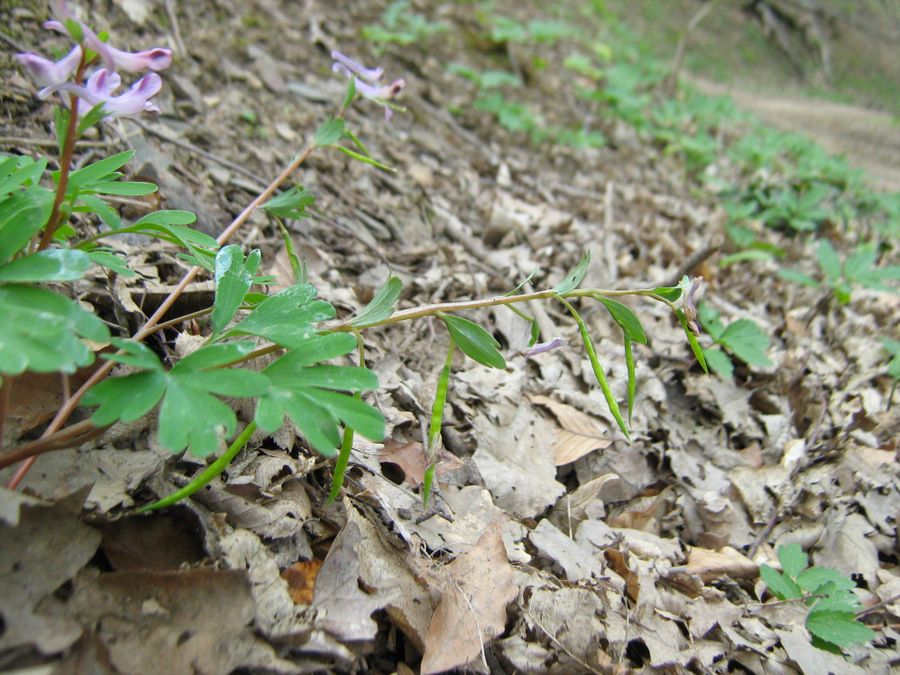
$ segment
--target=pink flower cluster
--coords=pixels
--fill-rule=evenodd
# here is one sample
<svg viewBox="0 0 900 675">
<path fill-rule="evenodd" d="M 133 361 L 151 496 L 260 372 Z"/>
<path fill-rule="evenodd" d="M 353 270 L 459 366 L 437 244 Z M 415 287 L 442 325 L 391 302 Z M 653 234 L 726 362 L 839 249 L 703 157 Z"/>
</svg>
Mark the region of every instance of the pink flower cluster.
<svg viewBox="0 0 900 675">
<path fill-rule="evenodd" d="M 101 102 L 104 112 L 111 116 L 128 116 L 147 111 L 159 113 L 159 109 L 150 99 L 161 89 L 162 81 L 157 72 L 150 72 L 135 82 L 127 92 L 115 95 L 122 82 L 117 69 L 129 72 L 160 71 L 172 63 L 172 53 L 170 49 L 159 48 L 133 53 L 119 50 L 105 43 L 83 22 L 77 19 L 68 6 L 66 0 L 51 0 L 51 11 L 55 19 L 45 22 L 44 27 L 67 35 L 79 42 L 65 57 L 55 62 L 33 52 L 17 54 L 16 59 L 37 83 L 43 87 L 37 94 L 42 100 L 58 92 L 69 92 L 80 98 L 78 113 L 82 115 Z M 97 53 L 102 67 L 89 75 L 86 82 L 71 81 L 72 75 L 78 76 L 85 60 L 85 48 Z M 73 35 L 66 24 L 73 21 L 80 27 L 80 35 Z"/>
</svg>

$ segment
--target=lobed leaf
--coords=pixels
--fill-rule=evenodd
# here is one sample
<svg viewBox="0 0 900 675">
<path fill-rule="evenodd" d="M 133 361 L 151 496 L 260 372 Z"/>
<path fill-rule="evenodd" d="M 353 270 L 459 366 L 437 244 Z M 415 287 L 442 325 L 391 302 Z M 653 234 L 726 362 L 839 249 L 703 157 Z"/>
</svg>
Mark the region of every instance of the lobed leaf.
<svg viewBox="0 0 900 675">
<path fill-rule="evenodd" d="M 345 123 L 343 119 L 332 119 L 322 124 L 316 132 L 313 143 L 313 147 L 321 147 L 333 144 L 340 140 L 344 133 L 345 129 Z"/>
<path fill-rule="evenodd" d="M 0 263 L 5 262 L 25 247 L 33 235 L 46 225 L 53 208 L 54 193 L 41 186 L 35 185 L 0 202 Z"/>
<path fill-rule="evenodd" d="M 96 342 L 107 342 L 110 338 L 109 331 L 105 324 L 74 301 L 43 288 L 21 284 L 10 283 L 0 285 L 0 316 L 3 322 L 3 339 L 0 343 L 0 373 L 18 374 L 27 370 L 38 372 L 74 372 L 77 368 L 94 362 L 94 354 L 80 337 Z"/>
<path fill-rule="evenodd" d="M 241 335 L 255 335 L 289 348 L 299 347 L 315 331 L 313 324 L 332 318 L 335 314 L 334 307 L 328 302 L 316 300 L 317 290 L 309 284 L 298 284 L 287 288 L 262 302 L 238 324 L 222 337 Z"/>
<path fill-rule="evenodd" d="M 864 643 L 875 639 L 877 635 L 872 629 L 855 619 L 853 612 L 818 611 L 811 611 L 806 620 L 806 628 L 814 635 L 826 641 L 841 647 L 847 647 L 857 643 Z"/>
<path fill-rule="evenodd" d="M 751 366 L 764 367 L 773 366 L 772 362 L 766 357 L 765 352 L 769 346 L 769 336 L 755 323 L 748 319 L 741 319 L 728 325 L 720 336 L 717 341 L 732 352 L 735 356 Z"/>
</svg>

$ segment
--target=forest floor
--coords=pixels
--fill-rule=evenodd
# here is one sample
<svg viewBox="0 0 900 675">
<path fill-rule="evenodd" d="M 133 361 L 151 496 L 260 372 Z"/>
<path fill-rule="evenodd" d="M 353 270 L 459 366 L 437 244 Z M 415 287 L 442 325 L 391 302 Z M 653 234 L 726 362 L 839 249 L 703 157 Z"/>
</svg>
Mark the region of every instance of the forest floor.
<svg viewBox="0 0 900 675">
<path fill-rule="evenodd" d="M 527 359 L 528 324 L 500 306 L 465 313 L 497 338 L 508 367 L 494 370 L 456 354 L 442 429 L 443 451 L 432 501 L 423 505 L 424 437 L 450 337 L 436 318 L 365 331 L 366 359 L 381 383 L 370 399 L 387 418 L 385 439 L 357 439 L 340 500 L 327 504 L 334 463 L 312 452 L 290 423 L 275 435 L 258 434 L 222 476 L 189 500 L 149 515 L 135 510 L 183 486 L 206 462 L 162 448 L 155 417 L 119 424 L 88 445 L 41 455 L 18 491 L 0 490 L 0 671 L 122 673 L 542 673 L 886 673 L 900 665 L 900 559 L 895 532 L 900 505 L 899 418 L 881 337 L 899 339 L 900 301 L 895 293 L 856 287 L 845 305 L 824 289 L 790 283 L 777 273 L 780 265 L 814 274 L 815 240 L 751 223 L 758 240 L 783 250 L 783 258 L 718 265 L 731 252 L 721 196 L 702 177 L 728 175 L 734 166 L 723 155 L 698 172 L 679 156 L 572 92 L 571 41 L 488 40 L 485 19 L 472 3 L 417 2 L 403 11 L 445 28 L 409 45 L 361 39 L 359 29 L 383 22 L 383 2 L 179 2 L 168 18 L 161 1 L 92 3 L 91 22 L 131 49 L 171 45 L 179 56 L 164 76 L 157 119 L 120 121 L 90 140 L 79 162 L 134 148 L 131 175 L 159 184 L 158 203 L 122 202 L 122 218 L 133 221 L 152 207 L 196 211 L 197 228 L 215 237 L 298 152 L 341 104 L 347 81 L 331 71 L 330 51 L 339 50 L 406 80 L 398 111 L 385 123 L 382 107 L 364 99 L 350 108 L 346 122 L 375 158 L 397 169 L 389 173 L 323 148 L 292 176 L 316 195 L 314 217 L 288 223 L 294 248 L 307 265 L 309 281 L 344 319 L 363 308 L 391 273 L 404 282 L 399 307 L 505 295 L 527 278 L 536 289 L 554 288 L 588 251 L 592 262 L 581 287 L 619 289 L 676 285 L 684 274 L 705 277 L 697 297 L 724 323 L 753 320 L 765 366 L 734 361 L 732 377 L 703 373 L 677 320 L 663 304 L 628 298 L 650 339 L 634 346 L 637 387 L 627 441 L 607 407 L 571 316 L 559 303 L 529 303 L 544 340 L 564 337 L 566 346 Z M 900 129 L 871 111 L 816 101 L 782 100 L 729 92 L 768 122 L 809 133 L 893 191 L 900 187 Z M 776 549 L 799 543 L 815 568 L 829 568 L 852 580 L 876 639 L 835 654 L 812 646 L 803 603 L 774 601 L 759 578 L 761 563 L 780 569 Z M 115 243 L 140 273 L 135 281 L 98 274 L 75 292 L 130 335 L 188 269 L 170 246 L 124 237 Z M 529 85 L 503 95 L 524 97 L 547 125 L 603 133 L 606 144 L 569 145 L 505 128 L 476 105 L 476 85 L 446 68 L 453 61 L 476 70 L 508 70 Z M 53 107 L 34 98 L 35 88 L 8 59 L 0 62 L 1 152 L 53 156 Z M 3 449 L 38 436 L 64 396 L 55 377 L 17 379 Z M 600 303 L 577 302 L 618 401 L 628 397 L 622 332 Z M 0 6 L 9 51 L 47 51 L 60 40 L 41 28 L 41 2 Z M 259 212 L 232 242 L 260 250 L 277 289 L 293 282 L 284 243 L 274 222 Z M 818 231 L 845 257 L 868 224 L 823 220 Z M 156 352 L 175 361 L 197 342 L 188 323 L 149 341 Z M 168 316 L 181 316 L 210 301 L 209 277 L 192 286 Z M 538 16 L 531 4 L 496 2 L 491 11 L 523 26 Z M 897 264 L 897 249 L 884 243 L 879 264 Z M 245 425 L 253 415 L 244 399 L 231 402 Z"/>
</svg>

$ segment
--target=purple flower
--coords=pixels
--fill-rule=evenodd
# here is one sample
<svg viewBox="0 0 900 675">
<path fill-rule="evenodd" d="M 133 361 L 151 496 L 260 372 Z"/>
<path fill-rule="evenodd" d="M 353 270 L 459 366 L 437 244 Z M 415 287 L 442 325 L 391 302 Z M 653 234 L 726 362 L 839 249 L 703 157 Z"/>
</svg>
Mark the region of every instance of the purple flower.
<svg viewBox="0 0 900 675">
<path fill-rule="evenodd" d="M 528 349 L 520 352 L 520 354 L 526 358 L 532 357 L 538 354 L 552 350 L 562 346 L 568 344 L 567 340 L 561 337 L 556 337 L 551 340 L 543 343 L 539 343 Z"/>
<path fill-rule="evenodd" d="M 392 114 L 391 104 L 387 102 L 396 97 L 405 85 L 405 80 L 400 78 L 387 85 L 381 84 L 384 72 L 382 68 L 369 69 L 343 54 L 337 51 L 332 51 L 331 55 L 335 62 L 332 67 L 333 71 L 341 73 L 350 79 L 356 77 L 355 89 L 360 95 L 384 106 L 385 110 L 385 121 L 389 121 Z"/>
<path fill-rule="evenodd" d="M 128 91 L 118 96 L 111 95 L 120 87 L 121 77 L 116 73 L 101 69 L 92 74 L 84 86 L 69 82 L 64 82 L 46 87 L 37 94 L 43 99 L 58 91 L 73 93 L 83 101 L 79 105 L 79 114 L 83 114 L 99 103 L 103 103 L 105 114 L 112 116 L 126 116 L 135 115 L 141 112 L 159 112 L 159 108 L 149 100 L 153 96 L 161 90 L 162 80 L 157 73 L 149 73 L 133 84 Z"/>
<path fill-rule="evenodd" d="M 15 57 L 32 78 L 40 85 L 45 87 L 66 81 L 75 73 L 82 58 L 82 48 L 77 44 L 69 54 L 58 61 L 54 62 L 33 52 L 16 54 Z"/>
<path fill-rule="evenodd" d="M 120 50 L 104 42 L 85 24 L 79 21 L 81 25 L 85 44 L 92 50 L 99 54 L 106 70 L 112 71 L 117 68 L 130 72 L 140 72 L 146 70 L 158 71 L 166 68 L 172 63 L 173 55 L 171 50 L 163 48 L 157 48 L 133 53 Z M 51 20 L 44 23 L 44 27 L 66 35 L 70 35 L 64 24 L 58 21 Z"/>
</svg>

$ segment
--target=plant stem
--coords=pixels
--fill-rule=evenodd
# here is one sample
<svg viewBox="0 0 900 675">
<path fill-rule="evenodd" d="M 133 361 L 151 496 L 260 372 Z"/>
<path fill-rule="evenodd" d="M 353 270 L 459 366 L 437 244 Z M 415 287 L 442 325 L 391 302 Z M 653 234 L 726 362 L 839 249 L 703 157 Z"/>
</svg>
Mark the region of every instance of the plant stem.
<svg viewBox="0 0 900 675">
<path fill-rule="evenodd" d="M 195 493 L 224 471 L 240 450 L 244 448 L 257 427 L 256 422 L 251 422 L 232 443 L 222 456 L 209 465 L 203 472 L 184 487 L 152 504 L 138 509 L 138 513 L 153 510 L 169 506 Z"/>
</svg>

